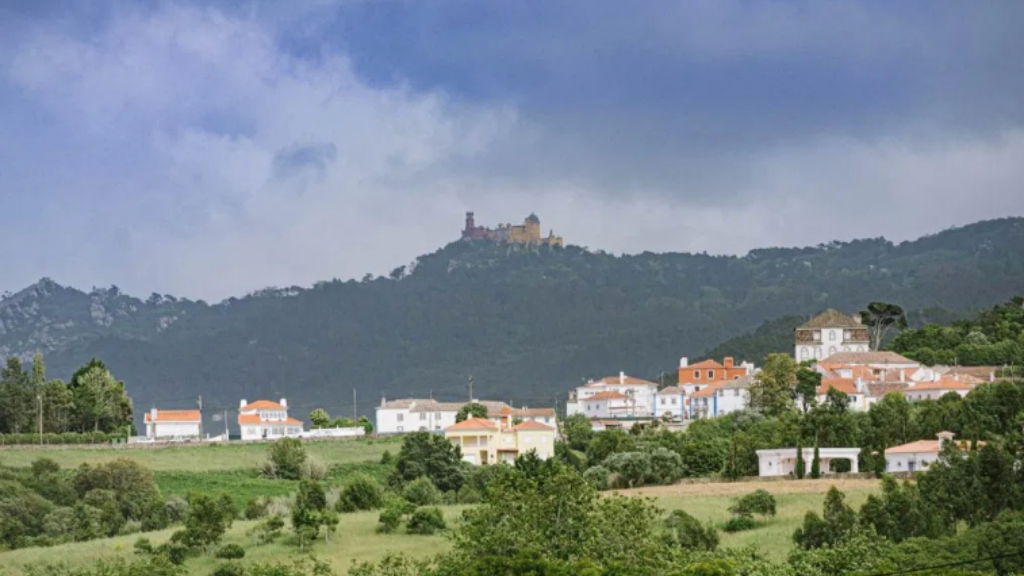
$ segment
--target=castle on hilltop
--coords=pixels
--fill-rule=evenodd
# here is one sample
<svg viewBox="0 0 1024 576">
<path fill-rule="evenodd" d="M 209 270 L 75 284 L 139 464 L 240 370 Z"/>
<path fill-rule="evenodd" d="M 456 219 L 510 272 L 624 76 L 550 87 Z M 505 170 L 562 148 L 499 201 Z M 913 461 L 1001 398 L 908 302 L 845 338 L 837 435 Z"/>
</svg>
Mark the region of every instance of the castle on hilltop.
<svg viewBox="0 0 1024 576">
<path fill-rule="evenodd" d="M 553 231 L 549 231 L 549 236 L 541 237 L 540 220 L 536 215 L 531 213 L 524 221 L 522 225 L 501 224 L 495 229 L 475 225 L 474 212 L 466 212 L 465 227 L 462 231 L 461 240 L 485 240 L 535 245 L 564 246 L 562 237 L 554 235 Z"/>
</svg>

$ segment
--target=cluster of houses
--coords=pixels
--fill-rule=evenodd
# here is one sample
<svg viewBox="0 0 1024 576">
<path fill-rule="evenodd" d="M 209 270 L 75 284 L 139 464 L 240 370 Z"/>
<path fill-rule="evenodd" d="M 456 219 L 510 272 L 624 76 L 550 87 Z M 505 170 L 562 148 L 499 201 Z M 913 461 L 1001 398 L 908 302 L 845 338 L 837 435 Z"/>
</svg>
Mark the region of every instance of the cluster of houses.
<svg viewBox="0 0 1024 576">
<path fill-rule="evenodd" d="M 794 337 L 794 358 L 809 362 L 823 376 L 814 401 L 823 404 L 832 388 L 847 395 L 851 410 L 864 411 L 887 394 L 898 393 L 913 401 L 936 399 L 951 392 L 964 396 L 979 383 L 994 380 L 994 369 L 927 366 L 892 352 L 870 350 L 868 330 L 856 318 L 828 309 L 797 328 Z M 751 363 L 727 357 L 720 362 L 710 359 L 690 365 L 686 357 L 680 359 L 676 383 L 666 387 L 623 373 L 589 381 L 569 393 L 566 415 L 582 414 L 589 419 L 595 431 L 629 428 L 657 420 L 667 425 L 680 427 L 695 419 L 722 416 L 748 407 L 750 389 L 756 382 L 759 369 Z M 432 399 L 383 400 L 376 410 L 376 432 L 382 435 L 421 431 L 440 433 L 461 448 L 465 461 L 481 465 L 514 460 L 519 454 L 534 450 L 542 459 L 552 457 L 558 432 L 555 408 L 517 408 L 500 401 L 472 400 L 487 407 L 487 418 L 472 417 L 458 423 L 455 418 L 465 402 L 442 402 Z M 286 399 L 275 401 L 240 402 L 238 421 L 242 440 L 272 440 L 277 438 L 328 435 L 361 436 L 362 428 L 305 431 L 302 421 L 289 417 Z M 145 415 L 147 439 L 202 437 L 202 419 L 199 410 L 153 410 Z M 922 441 L 886 449 L 887 470 L 911 472 L 925 468 L 936 460 L 940 446 L 953 436 L 943 432 L 936 441 Z M 761 476 L 792 475 L 797 462 L 796 448 L 758 451 Z M 849 470 L 856 472 L 858 448 L 830 448 L 821 450 L 820 461 L 824 472 L 831 470 L 832 460 L 849 460 Z M 806 466 L 811 466 L 809 447 L 802 456 Z"/>
</svg>

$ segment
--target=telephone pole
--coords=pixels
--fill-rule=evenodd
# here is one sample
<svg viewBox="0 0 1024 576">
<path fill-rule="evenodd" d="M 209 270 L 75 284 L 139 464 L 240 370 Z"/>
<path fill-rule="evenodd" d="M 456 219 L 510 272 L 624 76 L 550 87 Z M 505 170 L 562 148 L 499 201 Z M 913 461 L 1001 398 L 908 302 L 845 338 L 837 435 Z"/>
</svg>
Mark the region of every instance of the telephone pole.
<svg viewBox="0 0 1024 576">
<path fill-rule="evenodd" d="M 469 392 L 469 401 L 472 402 L 474 397 L 473 396 L 473 377 L 471 374 L 468 378 Z"/>
<path fill-rule="evenodd" d="M 230 440 L 229 433 L 228 416 L 228 412 L 225 408 L 224 412 L 225 434 L 225 441 L 229 441 Z"/>
<path fill-rule="evenodd" d="M 203 404 L 202 397 L 203 396 L 199 395 L 198 400 L 198 405 L 200 417 L 199 422 L 199 436 L 202 437 L 202 431 L 203 423 L 202 418 Z"/>
<path fill-rule="evenodd" d="M 358 420 L 357 411 L 357 390 L 354 386 L 353 391 L 353 420 L 354 422 Z"/>
<path fill-rule="evenodd" d="M 38 405 L 39 406 L 38 413 L 38 419 L 39 441 L 40 445 L 44 444 L 43 443 L 43 400 L 42 395 L 37 395 Z"/>
</svg>

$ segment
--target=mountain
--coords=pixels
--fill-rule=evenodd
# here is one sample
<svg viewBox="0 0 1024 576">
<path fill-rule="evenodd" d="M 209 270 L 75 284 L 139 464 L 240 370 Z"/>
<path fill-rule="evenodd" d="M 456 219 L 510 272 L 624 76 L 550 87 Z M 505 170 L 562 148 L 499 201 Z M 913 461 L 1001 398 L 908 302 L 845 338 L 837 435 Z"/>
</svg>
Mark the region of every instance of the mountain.
<svg viewBox="0 0 1024 576">
<path fill-rule="evenodd" d="M 757 249 L 741 257 L 677 253 L 615 256 L 574 247 L 535 247 L 479 242 L 454 242 L 385 277 L 319 283 L 310 288 L 268 289 L 213 305 L 155 294 L 144 300 L 125 295 L 115 287 L 82 292 L 45 279 L 0 301 L 0 353 L 24 357 L 43 351 L 51 377 L 68 377 L 74 368 L 96 355 L 127 385 L 139 412 L 154 404 L 164 408 L 191 407 L 200 393 L 208 410 L 236 408 L 239 399 L 287 397 L 295 415 L 303 417 L 316 406 L 341 415 L 352 413 L 352 388 L 358 389 L 359 411 L 368 414 L 383 395 L 467 398 L 468 377 L 472 375 L 475 395 L 529 405 L 551 405 L 582 379 L 626 372 L 641 375 L 676 366 L 679 356 L 694 356 L 773 317 L 809 315 L 828 307 L 854 311 L 875 300 L 899 303 L 908 310 L 933 309 L 959 311 L 1001 303 L 1024 289 L 1024 218 L 1009 218 L 978 223 L 898 244 L 880 238 L 831 243 L 815 247 Z M 781 343 L 789 324 L 782 323 L 769 336 Z"/>
</svg>

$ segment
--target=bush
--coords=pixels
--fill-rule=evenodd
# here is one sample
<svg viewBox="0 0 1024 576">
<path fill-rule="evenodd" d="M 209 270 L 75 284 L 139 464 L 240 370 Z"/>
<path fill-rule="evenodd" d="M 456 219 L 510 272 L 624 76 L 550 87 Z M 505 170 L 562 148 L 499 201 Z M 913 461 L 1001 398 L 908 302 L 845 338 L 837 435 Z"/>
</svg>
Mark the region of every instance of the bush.
<svg viewBox="0 0 1024 576">
<path fill-rule="evenodd" d="M 772 516 L 776 515 L 776 501 L 773 495 L 763 489 L 759 489 L 744 496 L 735 502 L 729 509 L 732 514 L 739 516 L 750 516 L 757 514 L 764 516 Z"/>
<path fill-rule="evenodd" d="M 45 474 L 56 474 L 60 472 L 60 466 L 53 459 L 42 457 L 44 458 L 39 458 L 33 461 L 31 465 L 31 469 L 33 476 L 39 477 Z"/>
<path fill-rule="evenodd" d="M 654 484 L 667 485 L 673 483 L 683 476 L 683 468 L 682 459 L 678 453 L 663 447 L 658 447 L 651 451 L 649 459 L 650 465 L 647 481 Z"/>
<path fill-rule="evenodd" d="M 241 564 L 228 562 L 229 563 L 224 563 L 217 566 L 212 573 L 212 576 L 245 576 L 245 569 Z"/>
<path fill-rule="evenodd" d="M 472 487 L 464 487 L 458 492 L 454 494 L 454 504 L 479 504 L 482 500 L 482 496 L 479 491 Z M 452 494 L 452 492 L 448 492 L 447 494 Z"/>
<path fill-rule="evenodd" d="M 226 545 L 219 547 L 215 555 L 218 558 L 231 560 L 244 558 L 245 554 L 245 550 L 237 544 L 226 544 Z"/>
<path fill-rule="evenodd" d="M 249 535 L 253 536 L 257 544 L 266 544 L 271 543 L 280 535 L 285 524 L 283 518 L 277 515 L 273 515 L 265 519 L 259 523 L 249 531 Z"/>
<path fill-rule="evenodd" d="M 585 480 L 598 490 L 607 490 L 610 486 L 610 471 L 603 466 L 595 466 L 588 469 L 583 476 Z"/>
<path fill-rule="evenodd" d="M 671 513 L 665 522 L 665 540 L 667 544 L 688 550 L 697 551 L 701 550 L 714 551 L 719 543 L 718 534 L 712 526 L 704 526 L 695 518 L 682 510 L 678 510 Z"/>
<path fill-rule="evenodd" d="M 306 462 L 308 457 L 305 449 L 300 440 L 296 438 L 284 438 L 272 443 L 268 450 L 268 456 L 271 467 L 264 467 L 265 472 L 270 471 L 273 478 L 280 478 L 294 480 L 302 479 L 303 466 Z"/>
<path fill-rule="evenodd" d="M 254 520 L 264 518 L 267 514 L 269 503 L 267 499 L 263 497 L 253 497 L 248 500 L 245 505 L 244 514 L 245 519 Z"/>
<path fill-rule="evenodd" d="M 426 506 L 433 505 L 439 502 L 440 498 L 440 494 L 438 490 L 428 478 L 421 477 L 414 480 L 407 485 L 403 492 L 403 497 L 409 502 L 418 506 Z"/>
<path fill-rule="evenodd" d="M 190 553 L 190 548 L 184 543 L 180 541 L 172 541 L 162 545 L 155 549 L 155 553 L 165 556 L 172 564 L 180 566 L 186 561 Z M 175 534 L 182 533 L 180 531 Z"/>
<path fill-rule="evenodd" d="M 734 516 L 726 522 L 723 528 L 724 531 L 732 533 L 742 531 L 750 530 L 756 528 L 756 523 L 752 516 Z"/>
<path fill-rule="evenodd" d="M 381 457 L 380 464 L 385 466 L 389 466 L 393 465 L 394 461 L 394 457 L 389 450 L 385 450 Z"/>
<path fill-rule="evenodd" d="M 407 531 L 412 534 L 431 535 L 447 527 L 441 509 L 435 507 L 417 509 L 409 518 L 407 526 Z"/>
<path fill-rule="evenodd" d="M 608 456 L 603 463 L 615 476 L 614 488 L 631 488 L 643 486 L 651 476 L 651 456 L 644 452 L 620 452 Z"/>
<path fill-rule="evenodd" d="M 171 523 L 179 523 L 184 519 L 188 506 L 188 502 L 179 497 L 171 497 L 166 500 L 164 505 L 168 521 Z"/>
<path fill-rule="evenodd" d="M 341 512 L 351 512 L 363 510 L 372 510 L 380 508 L 384 503 L 384 490 L 377 481 L 367 475 L 357 475 L 343 488 L 336 505 L 336 511 Z"/>
<path fill-rule="evenodd" d="M 328 475 L 328 468 L 321 460 L 314 458 L 307 458 L 305 462 L 301 465 L 300 476 L 302 479 L 309 480 L 321 481 L 326 479 Z"/>
<path fill-rule="evenodd" d="M 153 553 L 154 549 L 149 539 L 144 537 L 139 537 L 135 542 L 133 547 L 136 554 L 141 555 L 148 555 Z"/>
<path fill-rule="evenodd" d="M 405 500 L 398 499 L 394 499 L 387 502 L 379 517 L 379 524 L 376 530 L 381 533 L 393 533 L 400 527 L 403 516 L 411 513 L 416 507 Z"/>
</svg>

